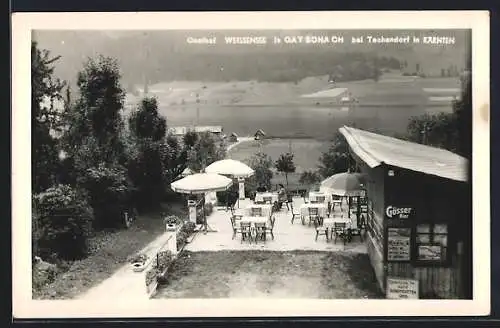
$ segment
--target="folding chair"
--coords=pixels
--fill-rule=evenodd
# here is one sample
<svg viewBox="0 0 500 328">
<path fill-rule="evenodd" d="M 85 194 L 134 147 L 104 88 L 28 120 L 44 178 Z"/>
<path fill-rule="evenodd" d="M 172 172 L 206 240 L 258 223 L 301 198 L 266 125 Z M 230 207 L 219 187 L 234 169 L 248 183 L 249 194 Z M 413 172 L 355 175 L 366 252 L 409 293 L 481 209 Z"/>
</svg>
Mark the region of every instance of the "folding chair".
<svg viewBox="0 0 500 328">
<path fill-rule="evenodd" d="M 273 216 L 271 216 L 269 225 L 266 226 L 266 233 L 270 233 L 272 240 L 274 240 L 273 229 L 274 229 L 275 221 L 275 217 Z"/>
<path fill-rule="evenodd" d="M 274 203 L 272 207 L 272 211 L 273 213 L 275 212 L 279 212 L 282 206 L 282 205 L 283 204 L 278 201 L 274 202 Z"/>
<path fill-rule="evenodd" d="M 335 244 L 338 237 L 339 237 L 343 240 L 344 244 L 345 245 L 347 241 L 347 226 L 345 222 L 334 222 L 334 226 L 332 232 L 333 235 L 334 233 L 334 242 Z"/>
<path fill-rule="evenodd" d="M 290 194 L 287 195 L 287 200 L 285 204 L 286 204 L 287 210 L 288 212 L 291 208 L 292 205 L 293 207 L 293 196 Z"/>
<path fill-rule="evenodd" d="M 258 207 L 252 207 L 251 210 L 251 216 L 262 216 L 262 208 Z"/>
<path fill-rule="evenodd" d="M 266 223 L 255 223 L 255 241 L 259 240 L 266 241 Z"/>
<path fill-rule="evenodd" d="M 319 235 L 325 235 L 327 243 L 329 241 L 328 232 L 328 228 L 326 228 L 321 224 L 315 221 L 314 224 L 314 225 L 316 232 L 315 241 L 317 241 Z"/>
<path fill-rule="evenodd" d="M 319 215 L 319 211 L 318 208 L 308 208 L 309 216 L 309 225 L 312 223 L 316 223 L 321 224 Z"/>
<path fill-rule="evenodd" d="M 241 229 L 240 224 L 234 215 L 230 218 L 231 222 L 233 231 L 233 234 L 232 239 L 235 239 L 234 238 L 237 234 L 241 232 Z"/>
<path fill-rule="evenodd" d="M 300 219 L 301 219 L 302 223 L 304 223 L 300 211 L 298 211 L 296 212 L 293 206 L 293 203 L 290 203 L 290 204 L 292 215 L 291 223 L 293 224 L 294 220 L 296 217 Z"/>
<path fill-rule="evenodd" d="M 248 239 L 248 240 L 251 244 L 252 239 L 251 230 L 251 223 L 249 222 L 241 222 L 240 225 L 240 232 L 242 237 L 241 240 L 241 244 L 244 240 Z"/>
<path fill-rule="evenodd" d="M 360 236 L 361 241 L 364 241 L 364 238 L 366 234 L 367 229 L 366 228 L 366 218 L 364 214 L 361 214 L 358 221 L 358 228 Z"/>
<path fill-rule="evenodd" d="M 306 196 L 306 193 L 302 193 L 302 197 L 304 201 L 305 204 L 309 203 L 309 201 Z"/>
</svg>

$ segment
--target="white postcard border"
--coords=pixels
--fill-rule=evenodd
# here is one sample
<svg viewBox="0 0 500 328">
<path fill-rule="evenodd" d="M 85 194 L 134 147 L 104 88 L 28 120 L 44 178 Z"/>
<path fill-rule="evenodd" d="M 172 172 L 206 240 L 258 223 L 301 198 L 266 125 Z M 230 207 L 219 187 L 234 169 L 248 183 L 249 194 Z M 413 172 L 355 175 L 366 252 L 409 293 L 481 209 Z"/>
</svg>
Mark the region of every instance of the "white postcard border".
<svg viewBox="0 0 500 328">
<path fill-rule="evenodd" d="M 13 313 L 15 318 L 151 317 L 286 316 L 396 316 L 487 315 L 490 310 L 490 203 L 489 80 L 489 13 L 485 11 L 369 12 L 218 12 L 186 13 L 17 13 L 12 16 L 12 205 Z M 31 185 L 30 108 L 30 63 L 31 29 L 79 30 L 83 29 L 112 30 L 181 29 L 185 30 L 248 29 L 430 29 L 472 29 L 473 129 L 473 214 L 474 300 L 427 300 L 405 301 L 383 300 L 301 300 L 233 299 L 119 300 L 115 302 L 53 301 L 31 300 Z"/>
</svg>

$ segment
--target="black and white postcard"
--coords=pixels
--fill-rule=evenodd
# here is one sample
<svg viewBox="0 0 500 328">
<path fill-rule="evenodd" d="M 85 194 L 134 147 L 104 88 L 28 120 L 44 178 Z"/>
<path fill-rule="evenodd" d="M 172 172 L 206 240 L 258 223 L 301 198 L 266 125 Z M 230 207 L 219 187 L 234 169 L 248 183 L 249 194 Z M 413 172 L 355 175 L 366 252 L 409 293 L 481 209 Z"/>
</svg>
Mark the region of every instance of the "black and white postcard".
<svg viewBox="0 0 500 328">
<path fill-rule="evenodd" d="M 490 311 L 489 122 L 489 17 L 487 12 L 286 12 L 88 13 L 14 14 L 13 19 L 13 163 L 13 302 L 15 318 L 289 316 L 388 316 L 483 315 Z"/>
</svg>

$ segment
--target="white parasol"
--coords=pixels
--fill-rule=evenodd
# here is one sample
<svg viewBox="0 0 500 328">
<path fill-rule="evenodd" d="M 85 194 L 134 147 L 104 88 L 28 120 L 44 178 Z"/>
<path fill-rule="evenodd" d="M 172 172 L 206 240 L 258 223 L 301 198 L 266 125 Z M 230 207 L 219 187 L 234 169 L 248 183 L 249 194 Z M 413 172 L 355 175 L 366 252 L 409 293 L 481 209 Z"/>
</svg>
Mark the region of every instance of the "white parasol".
<svg viewBox="0 0 500 328">
<path fill-rule="evenodd" d="M 205 172 L 209 173 L 213 173 L 226 175 L 230 175 L 236 177 L 247 178 L 253 175 L 255 172 L 252 168 L 245 164 L 239 161 L 231 159 L 220 160 L 215 162 L 211 164 L 205 168 Z"/>
<path fill-rule="evenodd" d="M 335 174 L 326 179 L 321 182 L 320 187 L 320 191 L 326 192 L 330 194 L 345 197 L 347 197 L 348 201 L 348 217 L 350 217 L 350 211 L 351 197 L 358 197 L 358 207 L 359 205 L 359 197 L 365 196 L 365 190 L 364 186 L 365 178 L 364 174 L 358 173 L 345 172 L 343 173 Z M 359 210 L 358 213 L 359 216 Z"/>
<path fill-rule="evenodd" d="M 210 173 L 214 173 L 231 176 L 235 178 L 242 179 L 250 177 L 256 172 L 250 167 L 244 163 L 236 160 L 230 159 L 224 159 L 215 162 L 211 164 L 205 168 L 205 172 Z M 244 197 L 244 186 L 240 185 L 240 197 L 238 197 L 238 208 L 239 206 L 239 199 Z"/>
<path fill-rule="evenodd" d="M 349 197 L 364 196 L 364 175 L 360 173 L 355 173 L 345 172 L 343 173 L 335 174 L 326 179 L 321 182 L 320 186 L 320 190 L 339 196 Z"/>
<path fill-rule="evenodd" d="M 233 184 L 232 179 L 226 177 L 215 173 L 196 173 L 171 183 L 171 189 L 176 192 L 187 194 L 205 194 L 209 192 L 225 191 Z M 208 225 L 205 214 L 205 210 L 203 205 L 203 214 L 204 228 L 205 232 L 216 232 L 216 230 L 211 229 Z"/>
<path fill-rule="evenodd" d="M 170 184 L 173 191 L 186 194 L 200 194 L 217 191 L 224 191 L 228 189 L 232 184 L 232 180 L 224 176 L 218 174 L 212 173 L 194 173 L 196 174 L 189 175 Z"/>
</svg>

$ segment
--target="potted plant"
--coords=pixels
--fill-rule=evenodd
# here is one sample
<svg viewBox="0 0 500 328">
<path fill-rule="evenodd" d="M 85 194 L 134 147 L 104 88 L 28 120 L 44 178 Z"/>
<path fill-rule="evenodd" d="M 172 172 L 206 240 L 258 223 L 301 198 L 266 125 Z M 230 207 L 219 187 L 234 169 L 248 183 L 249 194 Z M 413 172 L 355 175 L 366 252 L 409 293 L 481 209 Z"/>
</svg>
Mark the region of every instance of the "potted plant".
<svg viewBox="0 0 500 328">
<path fill-rule="evenodd" d="M 148 261 L 148 256 L 144 254 L 138 254 L 131 259 L 130 262 L 133 268 L 134 272 L 140 272 L 144 270 L 147 259 Z"/>
<path fill-rule="evenodd" d="M 164 219 L 164 221 L 166 226 L 166 230 L 169 231 L 175 231 L 176 229 L 177 224 L 179 220 L 176 216 L 169 216 Z"/>
</svg>

